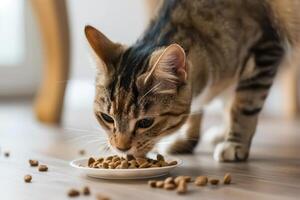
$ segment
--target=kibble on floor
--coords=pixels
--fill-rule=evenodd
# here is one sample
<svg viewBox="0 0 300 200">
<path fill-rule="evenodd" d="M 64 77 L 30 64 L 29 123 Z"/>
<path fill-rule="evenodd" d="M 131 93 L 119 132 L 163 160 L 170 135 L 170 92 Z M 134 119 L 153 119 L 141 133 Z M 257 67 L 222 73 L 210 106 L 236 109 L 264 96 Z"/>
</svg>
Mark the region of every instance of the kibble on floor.
<svg viewBox="0 0 300 200">
<path fill-rule="evenodd" d="M 231 183 L 231 176 L 228 172 L 227 174 L 225 174 L 223 181 L 224 184 L 227 185 Z"/>
<path fill-rule="evenodd" d="M 24 176 L 24 180 L 26 183 L 30 183 L 32 179 L 32 176 L 30 175 L 26 175 Z"/>
<path fill-rule="evenodd" d="M 205 176 L 198 176 L 197 178 L 196 176 L 195 183 L 197 186 L 206 186 L 208 182 L 208 178 Z"/>
<path fill-rule="evenodd" d="M 168 177 L 164 180 L 150 180 L 148 181 L 148 185 L 152 188 L 162 188 L 166 190 L 176 190 L 178 194 L 186 194 L 188 191 L 188 184 L 193 181 L 192 177 L 188 176 L 179 176 L 175 178 L 173 177 Z M 217 179 L 211 179 L 209 180 L 207 176 L 199 176 L 195 178 L 194 183 L 195 185 L 204 187 L 205 186 L 206 186 L 208 182 L 212 185 L 214 185 L 214 186 L 219 184 L 219 180 Z M 223 179 L 224 184 L 230 184 L 231 182 L 231 175 L 228 173 L 226 173 Z"/>
<path fill-rule="evenodd" d="M 212 179 L 209 181 L 211 185 L 218 185 L 219 184 L 219 180 L 217 179 Z"/>
<path fill-rule="evenodd" d="M 48 167 L 45 165 L 40 165 L 38 168 L 38 169 L 40 172 L 44 172 L 48 171 Z"/>
<path fill-rule="evenodd" d="M 87 186 L 83 188 L 83 195 L 87 196 L 90 195 L 90 191 L 89 186 L 88 188 Z"/>
<path fill-rule="evenodd" d="M 76 197 L 80 195 L 80 192 L 78 190 L 74 189 L 70 189 L 68 192 L 68 196 L 71 197 Z"/>
<path fill-rule="evenodd" d="M 79 154 L 81 155 L 85 155 L 86 154 L 85 150 L 81 149 L 83 150 L 79 150 Z"/>
<path fill-rule="evenodd" d="M 36 160 L 31 160 L 30 158 L 29 163 L 31 167 L 37 167 L 39 164 L 40 163 Z"/>
</svg>

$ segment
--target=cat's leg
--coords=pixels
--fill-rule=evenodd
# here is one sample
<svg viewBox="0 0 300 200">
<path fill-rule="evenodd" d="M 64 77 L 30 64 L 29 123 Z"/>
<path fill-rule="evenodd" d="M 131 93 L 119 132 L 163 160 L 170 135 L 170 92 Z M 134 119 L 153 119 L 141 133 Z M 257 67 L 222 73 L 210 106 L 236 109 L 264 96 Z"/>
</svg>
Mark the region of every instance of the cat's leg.
<svg viewBox="0 0 300 200">
<path fill-rule="evenodd" d="M 200 129 L 201 125 L 202 117 L 203 114 L 198 113 L 196 114 L 192 114 L 188 117 L 187 121 L 183 127 L 185 129 L 183 135 L 180 135 L 175 141 L 168 149 L 168 153 L 175 154 L 188 154 L 193 153 L 194 148 L 196 147 L 200 138 Z"/>
<path fill-rule="evenodd" d="M 218 161 L 245 161 L 248 157 L 252 139 L 255 132 L 258 120 L 258 115 L 262 109 L 264 103 L 274 79 L 278 66 L 282 59 L 284 52 L 282 47 L 278 43 L 266 42 L 257 47 L 254 53 L 254 70 L 246 76 L 242 77 L 237 86 L 236 92 L 230 114 L 230 128 L 226 136 L 225 141 L 217 145 L 214 154 L 214 159 Z"/>
</svg>

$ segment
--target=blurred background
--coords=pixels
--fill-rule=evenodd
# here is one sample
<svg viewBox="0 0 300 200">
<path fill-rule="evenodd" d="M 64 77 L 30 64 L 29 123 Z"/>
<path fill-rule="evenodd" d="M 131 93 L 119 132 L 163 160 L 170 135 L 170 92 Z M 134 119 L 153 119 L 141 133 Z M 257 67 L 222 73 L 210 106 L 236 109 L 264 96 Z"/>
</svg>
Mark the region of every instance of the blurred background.
<svg viewBox="0 0 300 200">
<path fill-rule="evenodd" d="M 64 1 L 48 0 L 43 1 L 35 0 L 0 0 L 0 101 L 1 105 L 0 116 L 5 119 L 4 109 L 10 112 L 9 105 L 13 108 L 28 103 L 30 108 L 34 108 L 41 121 L 56 122 L 60 119 L 44 119 L 40 116 L 48 110 L 41 111 L 41 107 L 55 108 L 45 97 L 40 100 L 36 96 L 45 96 L 45 92 L 64 100 L 64 105 L 61 119 L 63 123 L 68 120 L 68 116 L 74 113 L 83 112 L 93 120 L 92 106 L 94 91 L 94 82 L 95 70 L 89 56 L 89 49 L 83 33 L 84 26 L 89 24 L 99 29 L 114 41 L 130 45 L 140 36 L 147 25 L 154 12 L 155 8 L 158 4 L 158 0 L 93 0 L 85 1 L 67 0 L 63 3 L 57 3 Z M 286 88 L 279 76 L 263 111 L 265 116 L 283 118 L 287 115 L 284 104 L 289 104 L 290 97 L 285 96 Z M 214 113 L 218 114 L 219 103 L 214 103 L 210 110 Z M 66 83 L 66 95 L 62 97 L 62 91 L 57 92 L 57 88 L 63 88 Z M 59 67 L 66 68 L 66 72 L 57 72 Z M 60 58 L 60 51 L 62 51 L 66 58 Z M 60 114 L 59 107 L 57 111 L 52 111 Z M 56 102 L 62 102 L 62 100 L 52 100 Z M 45 91 L 38 93 L 39 89 Z M 62 45 L 57 47 L 55 43 Z"/>
</svg>

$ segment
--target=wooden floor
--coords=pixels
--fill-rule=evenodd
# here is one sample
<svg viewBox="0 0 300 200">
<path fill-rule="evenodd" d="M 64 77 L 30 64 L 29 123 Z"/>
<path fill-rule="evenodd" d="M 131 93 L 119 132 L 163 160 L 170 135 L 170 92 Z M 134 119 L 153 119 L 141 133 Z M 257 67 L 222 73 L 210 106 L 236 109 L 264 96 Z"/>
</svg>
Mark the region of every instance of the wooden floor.
<svg viewBox="0 0 300 200">
<path fill-rule="evenodd" d="M 173 176 L 180 175 L 207 175 L 211 177 L 221 178 L 225 172 L 230 172 L 233 176 L 233 184 L 228 186 L 198 188 L 191 185 L 189 194 L 180 197 L 176 193 L 157 189 L 152 189 L 147 186 L 146 181 L 109 181 L 93 179 L 82 176 L 76 171 L 69 167 L 69 161 L 78 157 L 78 150 L 84 148 L 91 154 L 97 153 L 102 139 L 95 136 L 100 133 L 89 110 L 67 110 L 64 117 L 64 122 L 61 128 L 47 126 L 37 123 L 32 116 L 30 104 L 21 102 L 7 102 L 0 102 L 0 144 L 2 152 L 0 159 L 0 200 L 68 199 L 66 194 L 69 188 L 81 188 L 87 185 L 91 188 L 92 195 L 88 197 L 81 197 L 75 199 L 95 199 L 95 194 L 99 193 L 107 195 L 116 200 L 131 200 L 140 199 L 144 200 L 169 199 L 226 199 L 230 200 L 285 199 L 300 199 L 300 121 L 288 122 L 275 119 L 262 119 L 253 143 L 253 147 L 249 161 L 245 163 L 217 163 L 212 158 L 212 151 L 208 148 L 199 147 L 198 153 L 192 156 L 182 156 L 184 165 L 172 173 Z M 49 172 L 39 172 L 34 168 L 28 167 L 28 159 L 36 159 L 49 166 Z M 32 174 L 34 180 L 29 184 L 24 183 L 23 178 L 24 174 Z M 8 149 L 12 155 L 6 159 L 2 153 Z"/>
</svg>

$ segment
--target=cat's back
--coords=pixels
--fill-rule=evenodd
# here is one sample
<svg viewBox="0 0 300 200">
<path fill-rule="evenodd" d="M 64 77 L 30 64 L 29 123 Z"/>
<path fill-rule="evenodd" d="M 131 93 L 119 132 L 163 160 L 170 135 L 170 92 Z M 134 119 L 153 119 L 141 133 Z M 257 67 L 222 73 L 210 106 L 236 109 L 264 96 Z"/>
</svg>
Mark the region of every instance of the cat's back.
<svg viewBox="0 0 300 200">
<path fill-rule="evenodd" d="M 270 17 L 272 20 L 274 24 L 278 29 L 281 34 L 285 35 L 289 42 L 295 45 L 299 46 L 300 44 L 300 1 L 298 0 L 265 0 L 268 6 L 270 7 L 271 11 Z"/>
</svg>

